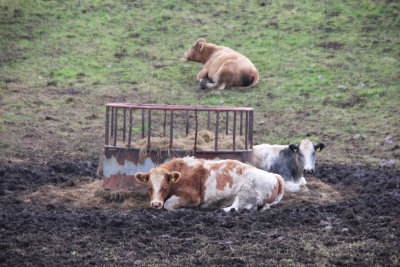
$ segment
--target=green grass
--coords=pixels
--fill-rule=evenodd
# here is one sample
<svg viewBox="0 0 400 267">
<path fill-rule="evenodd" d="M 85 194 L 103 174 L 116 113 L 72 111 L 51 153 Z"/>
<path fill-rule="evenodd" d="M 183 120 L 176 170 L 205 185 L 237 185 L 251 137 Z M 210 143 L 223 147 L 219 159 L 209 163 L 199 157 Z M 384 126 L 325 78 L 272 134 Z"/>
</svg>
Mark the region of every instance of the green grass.
<svg viewBox="0 0 400 267">
<path fill-rule="evenodd" d="M 90 151 L 102 142 L 105 102 L 120 102 L 201 105 L 250 106 L 255 108 L 255 142 L 285 143 L 296 142 L 306 137 L 326 142 L 332 154 L 340 154 L 348 145 L 356 149 L 367 144 L 343 143 L 358 133 L 365 135 L 368 142 L 379 143 L 390 134 L 399 142 L 400 94 L 400 43 L 398 26 L 400 22 L 400 3 L 393 1 L 290 1 L 137 1 L 96 0 L 66 1 L 20 1 L 0 0 L 0 104 L 0 136 L 17 135 L 26 131 L 33 125 L 41 129 L 48 127 L 55 128 L 50 135 L 47 131 L 40 132 L 46 137 L 72 139 L 70 150 L 84 142 Z M 200 37 L 204 37 L 210 42 L 231 47 L 250 58 L 261 73 L 258 86 L 247 90 L 229 89 L 217 94 L 213 91 L 206 92 L 196 89 L 196 74 L 202 68 L 200 64 L 184 61 L 183 54 Z M 396 151 L 377 150 L 373 162 L 382 157 L 396 157 Z M 43 120 L 50 113 L 57 121 Z M 85 120 L 93 113 L 98 119 Z M 81 136 L 93 136 L 90 142 Z M 261 119 L 268 123 L 259 126 Z M 5 154 L 14 154 L 10 149 Z"/>
</svg>

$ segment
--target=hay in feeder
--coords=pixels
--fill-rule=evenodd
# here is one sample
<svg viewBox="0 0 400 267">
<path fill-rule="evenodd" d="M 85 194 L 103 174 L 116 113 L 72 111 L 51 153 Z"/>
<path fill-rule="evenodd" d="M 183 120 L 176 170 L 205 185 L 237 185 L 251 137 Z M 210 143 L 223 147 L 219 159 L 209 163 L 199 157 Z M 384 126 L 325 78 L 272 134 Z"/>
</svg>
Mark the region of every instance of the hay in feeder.
<svg viewBox="0 0 400 267">
<path fill-rule="evenodd" d="M 198 132 L 197 139 L 196 149 L 199 150 L 211 151 L 215 150 L 215 135 L 213 132 L 206 130 L 202 130 Z M 181 138 L 173 139 L 173 149 L 180 149 L 185 151 L 190 152 L 194 151 L 195 139 L 195 132 L 191 132 L 185 137 Z M 150 151 L 156 151 L 158 152 L 167 150 L 168 152 L 170 149 L 170 139 L 167 137 L 151 137 L 150 142 Z M 233 136 L 224 134 L 218 134 L 218 150 L 233 150 Z M 140 149 L 139 161 L 143 161 L 148 152 L 147 148 L 148 146 L 148 142 L 147 138 L 145 138 L 131 144 L 131 147 L 138 148 Z M 235 140 L 236 146 L 236 150 L 245 150 L 245 143 L 244 136 L 237 135 Z"/>
</svg>

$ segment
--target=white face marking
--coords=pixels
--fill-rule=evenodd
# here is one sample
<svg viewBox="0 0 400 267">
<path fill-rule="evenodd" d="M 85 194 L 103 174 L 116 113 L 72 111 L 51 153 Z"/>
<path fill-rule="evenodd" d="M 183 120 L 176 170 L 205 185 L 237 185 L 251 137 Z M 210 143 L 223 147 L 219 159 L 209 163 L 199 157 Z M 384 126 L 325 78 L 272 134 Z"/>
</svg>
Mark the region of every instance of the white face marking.
<svg viewBox="0 0 400 267">
<path fill-rule="evenodd" d="M 310 140 L 306 139 L 304 140 L 302 140 L 299 147 L 299 153 L 301 153 L 303 157 L 304 161 L 304 165 L 303 169 L 309 171 L 313 170 L 315 165 L 315 154 L 314 156 L 315 151 L 313 143 Z"/>
<path fill-rule="evenodd" d="M 158 202 L 161 203 L 161 208 L 164 203 L 164 201 L 165 200 L 161 199 L 161 195 L 160 190 L 161 192 L 161 187 L 163 186 L 163 182 L 165 178 L 163 173 L 157 170 L 150 173 L 150 177 L 149 180 L 150 180 L 153 191 L 153 198 L 150 200 L 151 204 Z"/>
</svg>

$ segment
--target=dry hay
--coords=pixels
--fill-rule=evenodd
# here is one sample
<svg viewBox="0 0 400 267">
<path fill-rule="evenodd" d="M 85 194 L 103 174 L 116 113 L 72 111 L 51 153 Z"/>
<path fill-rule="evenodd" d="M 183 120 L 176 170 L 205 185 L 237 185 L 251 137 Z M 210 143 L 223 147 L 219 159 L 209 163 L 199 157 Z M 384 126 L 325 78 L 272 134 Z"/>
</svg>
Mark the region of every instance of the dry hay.
<svg viewBox="0 0 400 267">
<path fill-rule="evenodd" d="M 197 139 L 196 149 L 199 150 L 211 151 L 215 150 L 215 135 L 213 132 L 206 130 L 202 130 L 198 132 Z M 181 138 L 173 139 L 173 149 L 178 149 L 186 151 L 190 154 L 194 151 L 195 137 L 195 132 L 191 132 L 185 137 Z M 151 137 L 150 144 L 150 151 L 155 151 L 158 153 L 165 150 L 169 151 L 170 147 L 170 141 L 168 137 Z M 218 150 L 233 150 L 233 135 L 227 135 L 223 133 L 218 135 Z M 147 148 L 148 140 L 145 138 L 131 144 L 131 147 L 138 148 L 140 149 L 139 158 L 139 162 L 143 162 L 143 161 L 148 153 Z M 238 150 L 245 150 L 245 143 L 244 136 L 237 135 L 235 141 L 237 151 Z M 129 146 L 126 143 L 125 146 Z"/>
<path fill-rule="evenodd" d="M 329 203 L 341 201 L 345 200 L 344 196 L 338 189 L 333 186 L 323 182 L 319 179 L 315 178 L 307 178 L 307 187 L 320 195 L 321 196 L 312 196 L 308 194 L 297 194 L 285 192 L 283 197 L 281 201 L 280 201 L 278 205 L 288 206 L 292 206 L 300 204 L 315 203 L 321 204 L 324 203 Z"/>
<path fill-rule="evenodd" d="M 62 186 L 48 185 L 41 187 L 36 191 L 27 196 L 24 200 L 27 203 L 35 201 L 45 204 L 60 204 L 79 208 L 86 207 L 95 207 L 105 209 L 128 208 L 139 209 L 144 208 L 149 206 L 149 199 L 148 194 L 129 190 L 111 190 L 103 189 L 102 185 L 103 181 L 101 180 L 97 180 L 93 182 L 84 182 L 77 184 L 73 184 L 73 186 Z"/>
<path fill-rule="evenodd" d="M 121 211 L 123 212 L 131 209 L 138 210 L 149 207 L 149 197 L 147 193 L 143 193 L 130 190 L 107 190 L 102 187 L 102 180 L 96 180 L 91 182 L 89 181 L 77 183 L 72 182 L 60 186 L 48 185 L 41 187 L 36 191 L 25 197 L 24 201 L 28 203 L 31 202 L 38 202 L 44 205 L 48 204 L 73 206 L 78 208 L 87 207 L 85 208 L 94 207 L 108 210 Z M 328 203 L 342 201 L 345 199 L 344 195 L 331 185 L 327 184 L 316 178 L 310 178 L 308 181 L 308 188 L 315 191 L 322 196 L 314 196 L 299 194 L 286 193 L 278 206 L 294 206 L 299 205 Z M 346 195 L 346 199 L 352 196 Z"/>
<path fill-rule="evenodd" d="M 215 146 L 215 135 L 213 132 L 206 130 L 202 130 L 198 132 L 196 150 L 214 150 Z M 193 151 L 195 142 L 195 133 L 191 132 L 185 137 L 181 138 L 173 139 L 173 149 L 180 149 L 188 151 Z M 168 150 L 170 147 L 170 141 L 168 137 L 151 137 L 150 143 L 151 147 L 151 150 Z M 233 150 L 233 135 L 219 134 L 218 137 L 218 150 Z M 145 138 L 131 144 L 131 147 L 139 148 L 142 150 L 147 150 L 147 138 Z M 244 150 L 245 148 L 244 136 L 237 135 L 235 141 L 237 150 Z"/>
</svg>

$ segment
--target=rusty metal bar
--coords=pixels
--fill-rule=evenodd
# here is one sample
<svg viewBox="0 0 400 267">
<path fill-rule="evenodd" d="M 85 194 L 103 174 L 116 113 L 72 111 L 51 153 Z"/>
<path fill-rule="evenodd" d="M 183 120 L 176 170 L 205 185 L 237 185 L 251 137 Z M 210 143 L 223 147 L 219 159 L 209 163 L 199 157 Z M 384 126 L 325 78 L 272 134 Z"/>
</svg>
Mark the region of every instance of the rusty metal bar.
<svg viewBox="0 0 400 267">
<path fill-rule="evenodd" d="M 114 130 L 114 141 L 113 143 L 115 147 L 117 143 L 117 133 L 118 127 L 117 123 L 118 113 L 118 108 L 115 108 L 114 116 L 115 114 L 114 123 L 115 121 Z"/>
<path fill-rule="evenodd" d="M 122 108 L 147 109 L 160 110 L 186 110 L 193 111 L 197 109 L 199 111 L 210 111 L 208 110 L 215 111 L 252 111 L 253 109 L 254 108 L 244 107 L 232 107 L 210 106 L 190 106 L 174 105 L 170 105 L 136 104 L 131 104 L 113 103 L 109 103 L 105 105 L 108 106 Z"/>
<path fill-rule="evenodd" d="M 126 108 L 124 108 L 123 111 L 123 141 L 125 144 L 126 136 Z"/>
<path fill-rule="evenodd" d="M 128 140 L 128 147 L 131 147 L 132 135 L 132 111 L 134 110 L 130 109 L 129 108 L 130 113 L 129 111 L 129 125 Z"/>
<path fill-rule="evenodd" d="M 142 110 L 142 130 L 141 128 L 142 132 L 142 140 L 145 136 L 145 112 L 143 108 Z"/>
<path fill-rule="evenodd" d="M 110 116 L 109 111 L 110 107 L 106 107 L 106 115 L 105 130 L 105 145 L 108 145 L 109 143 L 109 114 Z"/>
<path fill-rule="evenodd" d="M 244 135 L 243 134 L 243 111 L 240 111 L 240 136 Z"/>
<path fill-rule="evenodd" d="M 170 149 L 174 148 L 173 147 L 173 110 L 171 110 L 170 121 Z"/>
<path fill-rule="evenodd" d="M 253 118 L 254 120 L 253 115 L 253 111 L 248 112 L 250 113 L 249 116 L 250 114 L 249 121 L 249 135 L 250 149 L 254 148 L 253 147 Z"/>
<path fill-rule="evenodd" d="M 216 123 L 215 138 L 215 150 L 218 151 L 218 136 L 219 120 L 219 111 L 216 111 Z"/>
<path fill-rule="evenodd" d="M 163 130 L 163 137 L 167 136 L 166 135 L 166 110 L 164 110 L 164 115 Z"/>
<path fill-rule="evenodd" d="M 151 144 L 150 146 L 151 132 L 151 109 L 149 109 L 148 112 L 148 129 L 147 144 L 147 149 L 150 150 Z"/>
<path fill-rule="evenodd" d="M 195 138 L 194 151 L 198 150 L 197 149 L 197 143 L 198 127 L 198 121 L 197 110 L 195 110 Z"/>
<path fill-rule="evenodd" d="M 233 149 L 235 152 L 236 148 L 236 111 L 234 111 L 233 118 Z"/>
<path fill-rule="evenodd" d="M 232 107 L 205 107 L 169 105 L 156 105 L 126 104 L 111 104 L 106 104 L 106 118 L 105 141 L 105 147 L 110 145 L 110 143 L 117 145 L 118 134 L 118 112 L 120 108 L 123 108 L 123 123 L 122 127 L 123 133 L 121 138 L 129 147 L 132 143 L 132 121 L 133 117 L 132 114 L 134 109 L 141 109 L 142 113 L 142 138 L 146 137 L 146 127 L 145 123 L 147 118 L 148 123 L 147 136 L 147 141 L 148 148 L 151 148 L 151 110 L 164 110 L 163 136 L 166 137 L 167 117 L 167 110 L 171 110 L 170 147 L 173 148 L 173 116 L 174 110 L 182 110 L 186 111 L 186 134 L 189 135 L 190 121 L 191 117 L 189 111 L 194 111 L 196 118 L 197 135 L 199 128 L 198 122 L 199 116 L 198 111 L 207 111 L 207 130 L 211 130 L 211 110 L 216 112 L 215 147 L 218 151 L 219 120 L 220 112 L 226 112 L 225 133 L 229 135 L 229 112 L 233 111 L 234 122 L 233 125 L 233 149 L 236 150 L 236 136 L 240 131 L 240 135 L 245 135 L 245 149 L 252 148 L 254 140 L 254 111 L 252 108 Z M 129 137 L 127 134 L 127 108 L 129 108 Z M 239 131 L 237 131 L 237 112 L 240 112 Z M 195 138 L 195 148 L 197 148 L 198 135 Z M 149 118 L 146 117 L 145 109 L 147 109 Z M 244 122 L 243 113 L 245 112 L 246 117 Z M 243 126 L 245 130 L 243 134 Z"/>
<path fill-rule="evenodd" d="M 226 111 L 226 119 L 225 132 L 227 136 L 228 134 L 229 120 L 229 113 L 230 112 Z"/>
<path fill-rule="evenodd" d="M 113 137 L 114 133 L 114 113 L 116 108 L 115 107 L 111 107 L 111 137 Z"/>
<path fill-rule="evenodd" d="M 189 112 L 190 111 L 186 110 L 186 137 L 188 135 L 189 131 Z"/>
<path fill-rule="evenodd" d="M 207 130 L 210 130 L 210 111 L 208 111 L 207 127 Z"/>
<path fill-rule="evenodd" d="M 248 112 L 246 112 L 245 117 L 245 148 L 247 151 L 248 147 L 248 114 L 249 116 Z"/>
</svg>

